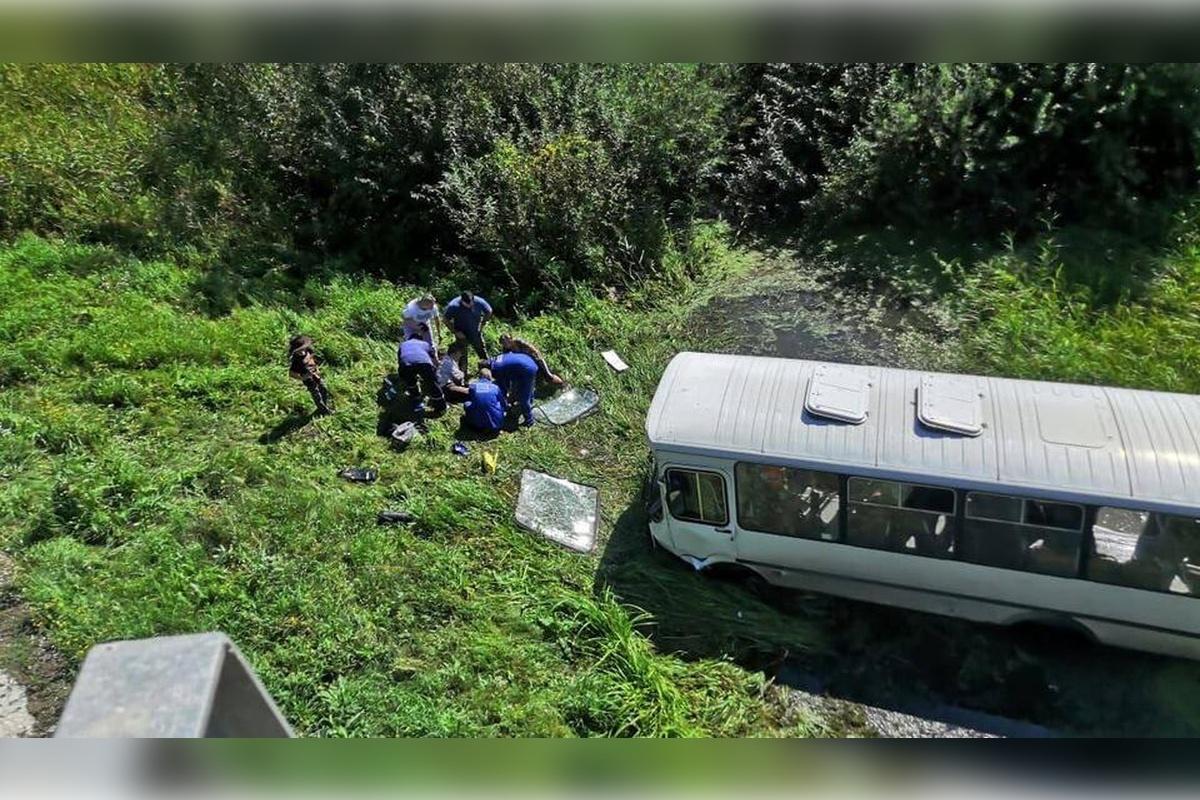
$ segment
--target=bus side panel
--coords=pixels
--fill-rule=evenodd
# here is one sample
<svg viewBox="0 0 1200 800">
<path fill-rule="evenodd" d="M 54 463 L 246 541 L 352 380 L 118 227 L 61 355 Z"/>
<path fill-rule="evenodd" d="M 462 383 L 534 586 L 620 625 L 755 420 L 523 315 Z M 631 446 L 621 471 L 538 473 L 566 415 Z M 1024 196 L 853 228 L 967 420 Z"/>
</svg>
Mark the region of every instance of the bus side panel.
<svg viewBox="0 0 1200 800">
<path fill-rule="evenodd" d="M 1102 640 L 1131 647 L 1141 646 L 1116 641 L 1113 626 L 1142 632 L 1137 636 L 1148 639 L 1172 631 L 1191 636 L 1200 647 L 1200 598 L 1133 589 L 1078 579 L 1068 579 L 969 564 L 953 560 L 929 558 L 832 543 L 778 536 L 789 555 L 784 565 L 748 561 L 774 582 L 949 615 L 1004 624 L 1030 618 L 1030 612 L 1074 618 Z M 852 587 L 842 586 L 837 579 L 852 579 Z"/>
</svg>

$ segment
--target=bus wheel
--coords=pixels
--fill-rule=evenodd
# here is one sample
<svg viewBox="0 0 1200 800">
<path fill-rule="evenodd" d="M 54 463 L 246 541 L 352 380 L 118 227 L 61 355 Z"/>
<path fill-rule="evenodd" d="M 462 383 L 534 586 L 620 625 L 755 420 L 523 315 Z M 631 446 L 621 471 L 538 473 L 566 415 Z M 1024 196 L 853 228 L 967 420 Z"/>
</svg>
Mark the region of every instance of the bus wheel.
<svg viewBox="0 0 1200 800">
<path fill-rule="evenodd" d="M 760 600 L 770 603 L 780 598 L 780 589 L 768 581 L 760 574 L 748 569 L 741 582 L 745 590 Z"/>
<path fill-rule="evenodd" d="M 718 564 L 703 571 L 712 578 L 738 584 L 741 589 L 764 601 L 768 601 L 777 596 L 777 588 L 771 584 L 761 575 L 757 572 L 744 566 L 727 564 Z"/>
</svg>

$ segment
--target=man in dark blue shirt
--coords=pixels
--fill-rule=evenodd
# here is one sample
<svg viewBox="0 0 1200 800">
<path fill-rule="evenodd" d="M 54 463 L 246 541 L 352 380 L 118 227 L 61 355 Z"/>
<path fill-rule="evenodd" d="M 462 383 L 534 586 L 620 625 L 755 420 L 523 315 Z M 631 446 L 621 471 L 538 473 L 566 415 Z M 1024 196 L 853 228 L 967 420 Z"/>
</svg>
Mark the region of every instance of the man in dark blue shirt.
<svg viewBox="0 0 1200 800">
<path fill-rule="evenodd" d="M 443 315 L 456 339 L 471 344 L 479 358 L 484 359 L 488 358 L 486 347 L 482 334 L 483 328 L 494 313 L 488 301 L 465 290 L 461 295 L 446 304 Z"/>
<path fill-rule="evenodd" d="M 517 352 L 506 352 L 491 361 L 491 368 L 497 383 L 508 397 L 519 406 L 524 426 L 532 426 L 534 422 L 532 406 L 535 383 L 538 372 L 538 365 L 529 355 Z"/>
<path fill-rule="evenodd" d="M 448 386 L 447 391 L 465 396 L 464 411 L 464 422 L 470 427 L 487 434 L 496 434 L 502 429 L 507 411 L 507 402 L 503 391 L 492 379 L 492 373 L 487 367 L 481 367 L 478 379 L 472 382 L 468 387 Z"/>
<path fill-rule="evenodd" d="M 436 352 L 432 344 L 426 340 L 428 329 L 423 322 L 418 328 L 410 331 L 406 340 L 401 343 L 398 350 L 398 374 L 406 386 L 409 397 L 414 399 L 416 410 L 423 410 L 423 397 L 430 397 L 434 406 L 444 408 L 445 400 L 443 392 L 436 381 Z"/>
</svg>

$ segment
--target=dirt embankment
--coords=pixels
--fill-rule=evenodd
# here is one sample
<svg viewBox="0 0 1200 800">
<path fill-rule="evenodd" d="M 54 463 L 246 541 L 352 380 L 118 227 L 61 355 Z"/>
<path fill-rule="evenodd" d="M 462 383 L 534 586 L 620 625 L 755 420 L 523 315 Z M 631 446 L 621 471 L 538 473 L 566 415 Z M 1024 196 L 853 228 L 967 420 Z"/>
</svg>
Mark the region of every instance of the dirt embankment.
<svg viewBox="0 0 1200 800">
<path fill-rule="evenodd" d="M 0 737 L 51 736 L 70 689 L 73 673 L 66 661 L 33 627 L 28 608 L 21 602 L 13 586 L 14 565 L 7 555 L 0 553 Z"/>
</svg>

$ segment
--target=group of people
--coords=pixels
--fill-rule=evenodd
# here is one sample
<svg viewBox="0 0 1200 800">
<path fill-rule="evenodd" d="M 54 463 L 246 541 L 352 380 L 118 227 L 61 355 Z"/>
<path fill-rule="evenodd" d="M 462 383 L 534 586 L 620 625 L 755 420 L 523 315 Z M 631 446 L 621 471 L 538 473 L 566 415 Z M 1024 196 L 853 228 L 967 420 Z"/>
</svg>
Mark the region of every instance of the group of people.
<svg viewBox="0 0 1200 800">
<path fill-rule="evenodd" d="M 409 302 L 403 311 L 403 338 L 397 350 L 398 374 L 417 413 L 423 413 L 427 400 L 434 411 L 443 411 L 450 403 L 463 404 L 465 424 L 484 434 L 494 434 L 503 428 L 511 403 L 517 407 L 522 425 L 534 425 L 533 398 L 538 376 L 557 387 L 564 381 L 550 370 L 537 347 L 506 332 L 499 336 L 501 352 L 493 358 L 489 354 L 483 331 L 495 314 L 487 300 L 466 290 L 440 310 L 434 297 L 428 293 Z M 329 392 L 320 376 L 310 336 L 294 336 L 289 343 L 290 374 L 303 382 L 313 399 L 319 415 L 333 412 Z M 467 380 L 468 346 L 479 359 L 474 380 Z M 444 353 L 440 351 L 443 319 L 454 338 Z"/>
</svg>

